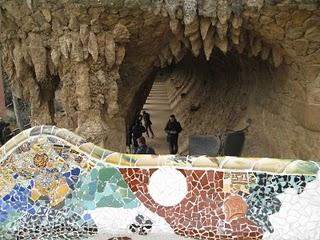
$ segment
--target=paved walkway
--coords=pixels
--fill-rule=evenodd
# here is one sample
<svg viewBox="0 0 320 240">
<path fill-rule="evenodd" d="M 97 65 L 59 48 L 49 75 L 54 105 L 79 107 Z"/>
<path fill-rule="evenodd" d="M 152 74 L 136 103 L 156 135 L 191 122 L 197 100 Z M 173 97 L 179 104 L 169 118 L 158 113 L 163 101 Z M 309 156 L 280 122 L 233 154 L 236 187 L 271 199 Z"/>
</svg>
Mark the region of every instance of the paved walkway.
<svg viewBox="0 0 320 240">
<path fill-rule="evenodd" d="M 166 135 L 164 131 L 165 126 L 171 114 L 171 111 L 165 82 L 159 81 L 156 80 L 154 83 L 143 109 L 148 112 L 151 116 L 152 126 L 153 132 L 154 130 L 155 137 L 154 139 L 146 138 L 148 144 L 154 148 L 157 154 L 168 154 L 169 152 L 166 140 Z"/>
</svg>

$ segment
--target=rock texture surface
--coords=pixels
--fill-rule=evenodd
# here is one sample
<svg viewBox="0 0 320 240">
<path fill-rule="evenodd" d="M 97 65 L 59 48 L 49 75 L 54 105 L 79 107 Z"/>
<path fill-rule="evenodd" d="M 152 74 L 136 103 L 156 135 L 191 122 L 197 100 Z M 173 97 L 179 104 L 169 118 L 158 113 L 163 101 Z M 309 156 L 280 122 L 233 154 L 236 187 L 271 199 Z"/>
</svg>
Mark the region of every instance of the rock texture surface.
<svg viewBox="0 0 320 240">
<path fill-rule="evenodd" d="M 246 150 L 246 154 L 290 157 L 319 158 L 320 154 L 317 144 L 320 139 L 320 96 L 320 10 L 318 1 L 246 0 L 226 1 L 193 0 L 183 1 L 174 0 L 142 1 L 129 0 L 65 1 L 26 1 L 8 0 L 1 2 L 1 24 L 0 37 L 3 68 L 11 79 L 14 95 L 30 102 L 33 123 L 54 124 L 74 130 L 86 138 L 106 147 L 116 150 L 124 150 L 126 129 L 143 102 L 139 96 L 146 96 L 156 69 L 174 65 L 178 66 L 174 73 L 184 77 L 176 88 L 177 92 L 183 86 L 189 86 L 191 94 L 185 94 L 185 99 L 193 97 L 192 108 L 205 114 L 206 127 L 192 128 L 198 120 L 196 114 L 185 119 L 184 125 L 190 128 L 190 134 L 197 132 L 212 132 L 220 127 L 239 127 L 243 118 L 250 117 L 255 121 L 249 136 L 250 144 Z M 181 117 L 189 111 L 188 101 L 174 100 L 182 103 L 177 105 L 176 110 Z M 56 102 L 63 107 L 63 112 L 54 112 Z M 193 68 L 183 68 L 188 61 L 194 61 Z M 214 120 L 214 127 L 207 125 Z"/>
<path fill-rule="evenodd" d="M 186 58 L 171 72 L 167 74 L 169 96 L 172 108 L 184 129 L 180 140 L 182 153 L 187 154 L 189 135 L 194 134 L 223 134 L 227 129 L 240 130 L 247 126 L 246 119 L 253 119 L 248 131 L 243 154 L 247 156 L 275 156 L 286 158 L 290 156 L 299 157 L 307 159 L 319 156 L 317 145 L 319 134 L 316 130 L 306 129 L 306 125 L 302 125 L 302 118 L 309 117 L 308 127 L 315 126 L 311 119 L 316 118 L 316 107 L 310 110 L 311 104 L 308 109 L 297 91 L 302 91 L 296 78 L 300 76 L 287 65 L 277 68 L 256 57 L 252 58 L 230 54 L 224 55 L 216 50 L 212 59 L 207 63 L 204 57 L 200 60 L 190 56 Z"/>
</svg>

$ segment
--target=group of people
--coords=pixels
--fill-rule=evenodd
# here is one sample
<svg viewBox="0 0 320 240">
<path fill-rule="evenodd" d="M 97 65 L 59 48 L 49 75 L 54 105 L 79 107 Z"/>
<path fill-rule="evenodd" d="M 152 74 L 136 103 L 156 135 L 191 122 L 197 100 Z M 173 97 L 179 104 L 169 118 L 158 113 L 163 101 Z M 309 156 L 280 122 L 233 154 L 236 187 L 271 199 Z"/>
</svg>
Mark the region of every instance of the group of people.
<svg viewBox="0 0 320 240">
<path fill-rule="evenodd" d="M 138 154 L 155 154 L 155 152 L 153 148 L 147 146 L 146 144 L 146 140 L 143 136 L 143 133 L 146 133 L 147 137 L 151 137 L 154 138 L 154 133 L 151 126 L 152 124 L 150 117 L 150 114 L 143 110 L 142 114 L 143 115 L 139 114 L 136 119 L 134 125 L 130 128 L 129 135 L 129 144 L 131 147 L 131 152 Z M 144 124 L 142 124 L 142 119 L 143 121 Z"/>
<path fill-rule="evenodd" d="M 12 137 L 12 133 L 10 127 L 10 123 L 5 122 L 1 117 L 0 119 L 0 141 L 1 145 L 3 145 Z"/>
<path fill-rule="evenodd" d="M 134 125 L 130 128 L 129 135 L 129 144 L 131 147 L 131 152 L 137 154 L 155 154 L 155 150 L 151 147 L 146 144 L 146 140 L 143 136 L 143 133 L 146 133 L 147 137 L 155 138 L 154 133 L 152 129 L 152 124 L 150 114 L 143 110 L 142 114 L 143 115 L 139 114 L 136 119 Z M 177 154 L 178 150 L 178 138 L 179 134 L 182 130 L 181 124 L 176 119 L 175 115 L 171 115 L 166 125 L 164 130 L 167 135 L 167 140 L 170 154 Z"/>
</svg>

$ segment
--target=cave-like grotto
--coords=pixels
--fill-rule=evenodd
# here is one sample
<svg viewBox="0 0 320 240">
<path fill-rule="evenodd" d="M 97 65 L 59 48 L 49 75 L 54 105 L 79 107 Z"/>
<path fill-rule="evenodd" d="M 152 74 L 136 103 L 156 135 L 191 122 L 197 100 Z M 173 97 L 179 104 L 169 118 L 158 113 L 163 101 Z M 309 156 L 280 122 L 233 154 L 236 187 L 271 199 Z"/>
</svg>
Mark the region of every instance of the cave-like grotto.
<svg viewBox="0 0 320 240">
<path fill-rule="evenodd" d="M 183 151 L 187 148 L 187 139 L 189 134 L 210 134 L 220 132 L 228 128 L 236 129 L 245 126 L 245 121 L 250 118 L 252 122 L 243 155 L 311 159 L 320 157 L 320 120 L 320 9 L 318 1 L 246 0 L 187 0 L 183 1 L 173 0 L 99 0 L 69 0 L 25 1 L 10 0 L 1 2 L 1 27 L 0 34 L 2 65 L 10 80 L 14 96 L 30 102 L 32 124 L 52 124 L 72 130 L 97 144 L 113 150 L 125 151 L 127 129 L 135 115 L 142 107 L 147 97 L 156 74 L 163 71 L 168 77 L 168 91 L 172 108 L 187 131 L 183 132 L 181 140 Z M 55 104 L 59 104 L 60 111 L 55 111 Z"/>
</svg>

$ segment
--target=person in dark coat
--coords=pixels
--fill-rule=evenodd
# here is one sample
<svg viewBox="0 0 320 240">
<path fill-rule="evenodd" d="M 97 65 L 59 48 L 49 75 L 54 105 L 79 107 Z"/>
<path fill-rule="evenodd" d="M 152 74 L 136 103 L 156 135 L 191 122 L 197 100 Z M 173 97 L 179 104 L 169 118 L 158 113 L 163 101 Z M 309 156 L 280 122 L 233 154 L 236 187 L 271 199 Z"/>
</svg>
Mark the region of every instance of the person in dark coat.
<svg viewBox="0 0 320 240">
<path fill-rule="evenodd" d="M 140 137 L 140 139 L 139 137 L 137 141 L 138 143 L 138 147 L 136 148 L 134 153 L 137 154 L 155 154 L 155 153 L 154 149 L 146 144 L 146 139 L 144 137 Z"/>
<path fill-rule="evenodd" d="M 169 120 L 166 125 L 165 130 L 165 131 L 167 134 L 167 141 L 169 145 L 169 148 L 170 154 L 176 154 L 178 151 L 178 138 L 179 134 L 182 130 L 182 128 L 179 122 L 176 120 L 175 115 L 171 115 Z"/>
<path fill-rule="evenodd" d="M 149 136 L 149 131 L 151 134 L 152 138 L 154 138 L 154 133 L 151 127 L 152 123 L 150 118 L 150 114 L 145 111 L 142 112 L 142 113 L 144 124 L 146 130 L 146 134 L 148 138 Z"/>
<path fill-rule="evenodd" d="M 126 142 L 127 148 L 128 146 L 127 152 L 133 152 L 134 150 L 133 132 L 134 127 L 136 130 L 135 125 L 138 123 L 136 122 L 141 122 L 143 117 L 139 112 L 135 117 L 134 122 L 133 120 L 133 124 L 130 125 L 128 129 L 128 133 Z M 136 146 L 137 148 L 137 143 Z"/>
<path fill-rule="evenodd" d="M 131 131 L 133 143 L 133 147 L 136 148 L 138 147 L 138 143 L 137 140 L 138 138 L 142 137 L 142 135 L 146 130 L 144 126 L 142 125 L 141 121 L 137 120 L 135 124 L 132 128 L 132 131 Z"/>
</svg>

